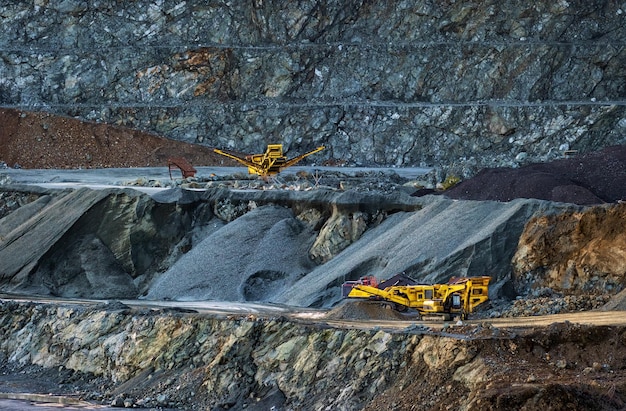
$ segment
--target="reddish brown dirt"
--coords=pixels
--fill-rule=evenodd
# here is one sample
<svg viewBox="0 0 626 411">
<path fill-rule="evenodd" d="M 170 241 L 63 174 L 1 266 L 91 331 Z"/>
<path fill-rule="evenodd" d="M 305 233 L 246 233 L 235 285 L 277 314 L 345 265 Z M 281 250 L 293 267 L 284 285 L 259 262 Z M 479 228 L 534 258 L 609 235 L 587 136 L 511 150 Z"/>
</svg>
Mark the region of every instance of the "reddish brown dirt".
<svg viewBox="0 0 626 411">
<path fill-rule="evenodd" d="M 213 152 L 211 148 L 172 140 L 147 133 L 118 126 L 89 122 L 37 112 L 28 112 L 10 109 L 0 109 L 0 159 L 10 167 L 17 165 L 23 168 L 99 168 L 122 167 L 151 167 L 166 166 L 168 158 L 182 157 L 195 166 L 233 166 L 239 164 Z M 485 169 L 473 177 L 444 192 L 446 196 L 456 199 L 508 201 L 517 198 L 533 198 L 586 205 L 616 202 L 626 199 L 626 146 L 614 146 L 598 152 L 555 161 L 549 163 L 533 164 L 518 168 Z"/>
<path fill-rule="evenodd" d="M 172 140 L 136 130 L 111 125 L 81 121 L 76 119 L 43 113 L 28 112 L 10 109 L 0 109 L 0 160 L 13 168 L 17 163 L 21 168 L 39 169 L 56 168 L 60 169 L 93 168 L 153 167 L 166 166 L 169 157 L 182 157 L 195 166 L 235 165 L 235 163 L 213 152 L 211 148 Z"/>
</svg>

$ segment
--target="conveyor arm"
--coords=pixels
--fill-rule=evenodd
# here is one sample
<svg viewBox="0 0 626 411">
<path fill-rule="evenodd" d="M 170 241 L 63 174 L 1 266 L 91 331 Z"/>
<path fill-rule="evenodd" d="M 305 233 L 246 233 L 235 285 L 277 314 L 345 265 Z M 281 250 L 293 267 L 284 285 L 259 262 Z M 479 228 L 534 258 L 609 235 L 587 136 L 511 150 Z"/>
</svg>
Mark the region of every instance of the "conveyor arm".
<svg viewBox="0 0 626 411">
<path fill-rule="evenodd" d="M 285 162 L 280 168 L 284 168 L 289 167 L 294 165 L 306 157 L 322 150 L 326 147 L 320 146 L 315 149 L 311 151 L 304 154 L 298 156 Z"/>
<path fill-rule="evenodd" d="M 237 161 L 244 165 L 257 171 L 258 174 L 265 174 L 266 170 L 265 170 L 257 164 L 251 161 L 246 159 L 224 151 L 218 149 L 214 149 L 213 151 L 218 154 L 228 157 Z"/>
</svg>

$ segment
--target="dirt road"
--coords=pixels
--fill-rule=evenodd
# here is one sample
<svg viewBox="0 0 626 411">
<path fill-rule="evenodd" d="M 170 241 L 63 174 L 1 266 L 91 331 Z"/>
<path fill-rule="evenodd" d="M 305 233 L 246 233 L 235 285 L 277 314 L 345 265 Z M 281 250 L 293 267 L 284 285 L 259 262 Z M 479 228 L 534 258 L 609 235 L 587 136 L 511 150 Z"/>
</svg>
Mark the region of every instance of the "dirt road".
<svg viewBox="0 0 626 411">
<path fill-rule="evenodd" d="M 419 321 L 407 316 L 407 320 L 353 319 L 333 319 L 328 310 L 322 310 L 271 304 L 215 301 L 159 301 L 137 300 L 119 300 L 120 303 L 131 308 L 141 309 L 168 310 L 175 312 L 204 315 L 273 317 L 280 316 L 302 323 L 323 324 L 338 328 L 370 329 L 379 328 L 394 332 L 400 332 L 411 327 L 421 326 L 437 330 L 461 325 L 468 326 L 475 326 L 487 323 L 496 328 L 526 329 L 547 326 L 551 324 L 568 322 L 573 323 L 599 326 L 618 325 L 626 325 L 626 311 L 588 311 L 572 313 L 525 317 L 477 319 L 465 321 L 461 323 L 455 322 Z M 54 304 L 77 304 L 84 305 L 113 304 L 113 301 L 24 296 L 5 294 L 0 294 L 0 300 Z"/>
</svg>

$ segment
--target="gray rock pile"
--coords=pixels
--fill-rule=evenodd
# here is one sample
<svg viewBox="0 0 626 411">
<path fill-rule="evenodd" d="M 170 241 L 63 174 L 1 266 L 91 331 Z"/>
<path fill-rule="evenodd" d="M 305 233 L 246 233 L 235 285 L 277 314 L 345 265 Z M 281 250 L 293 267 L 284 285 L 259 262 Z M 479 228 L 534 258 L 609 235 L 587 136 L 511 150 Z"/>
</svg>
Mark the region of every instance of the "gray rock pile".
<svg viewBox="0 0 626 411">
<path fill-rule="evenodd" d="M 277 292 L 290 289 L 294 282 L 312 269 L 315 265 L 308 257 L 308 251 L 315 238 L 315 233 L 304 224 L 298 221 L 288 208 L 267 205 L 255 208 L 209 235 L 182 257 L 152 284 L 145 298 L 152 299 L 215 300 L 236 301 L 270 301 Z M 216 215 L 224 214 L 223 210 Z"/>
<path fill-rule="evenodd" d="M 133 297 L 139 295 L 156 299 L 214 299 L 236 301 L 261 301 L 303 306 L 330 307 L 340 301 L 340 283 L 373 274 L 381 280 L 401 272 L 425 282 L 445 282 L 452 276 L 491 275 L 493 296 L 509 295 L 510 261 L 525 223 L 535 213 L 555 212 L 565 206 L 534 200 L 517 200 L 509 203 L 453 201 L 440 196 L 412 197 L 400 190 L 394 193 L 324 190 L 299 191 L 281 190 L 239 190 L 217 189 L 194 191 L 177 189 L 165 190 L 152 198 L 134 191 L 109 189 L 103 191 L 43 192 L 32 202 L 8 214 L 2 221 L 4 241 L 0 250 L 13 258 L 2 258 L 3 289 L 56 295 L 107 298 Z M 13 230 L 29 221 L 46 221 L 30 231 Z M 69 200 L 73 203 L 72 213 L 64 212 L 63 218 L 55 217 Z M 32 247 L 17 247 L 28 238 Z M 43 230 L 56 235 L 32 235 Z M 35 255 L 20 250 L 36 250 Z"/>
<path fill-rule="evenodd" d="M 512 317 L 529 316 L 546 315 L 576 312 L 594 310 L 601 308 L 612 299 L 610 294 L 602 295 L 571 295 L 561 296 L 539 297 L 535 298 L 529 297 L 516 299 L 509 308 L 501 312 L 501 317 Z"/>
</svg>

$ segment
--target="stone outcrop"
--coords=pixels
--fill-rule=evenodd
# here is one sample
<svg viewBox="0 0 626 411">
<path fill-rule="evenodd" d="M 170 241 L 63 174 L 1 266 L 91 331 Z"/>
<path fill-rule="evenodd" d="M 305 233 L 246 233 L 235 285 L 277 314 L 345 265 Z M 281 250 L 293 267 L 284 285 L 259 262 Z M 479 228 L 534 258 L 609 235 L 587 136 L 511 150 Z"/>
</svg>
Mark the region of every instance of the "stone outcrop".
<svg viewBox="0 0 626 411">
<path fill-rule="evenodd" d="M 316 239 L 310 250 L 310 255 L 313 260 L 319 263 L 323 263 L 327 262 L 348 246 L 359 239 L 362 234 L 367 230 L 370 217 L 365 213 L 360 212 L 347 214 L 339 213 L 335 212 L 322 228 L 320 234 Z"/>
<path fill-rule="evenodd" d="M 240 2 L 224 3 L 137 1 L 128 4 L 107 0 L 92 4 L 74 0 L 59 3 L 44 1 L 1 5 L 0 10 L 4 29 L 0 35 L 0 106 L 46 111 L 146 130 L 174 139 L 256 153 L 267 143 L 278 141 L 298 153 L 324 144 L 328 147 L 311 161 L 328 160 L 367 165 L 434 166 L 464 178 L 485 167 L 516 165 L 560 157 L 565 150 L 592 151 L 611 144 L 623 143 L 626 127 L 623 68 L 626 60 L 623 40 L 626 36 L 623 4 L 606 0 L 580 1 L 502 2 L 490 1 L 388 3 L 325 1 L 310 1 L 303 3 Z"/>
<path fill-rule="evenodd" d="M 596 382 L 623 367 L 626 330 L 622 328 L 585 327 L 569 324 L 556 324 L 540 331 L 515 334 L 481 325 L 436 332 L 416 327 L 397 332 L 374 329 L 344 329 L 256 316 L 217 318 L 205 315 L 179 314 L 130 308 L 118 303 L 90 307 L 0 302 L 0 356 L 18 364 L 35 364 L 105 377 L 114 381 L 113 389 L 98 396 L 112 403 L 146 407 L 176 407 L 180 409 L 322 410 L 409 410 L 420 404 L 425 407 L 469 410 L 522 408 L 532 410 L 544 409 L 547 404 L 556 409 L 589 409 L 601 402 L 609 408 L 618 407 L 625 388 L 617 384 L 612 392 Z"/>
<path fill-rule="evenodd" d="M 539 289 L 547 287 L 555 291 L 569 294 L 614 293 L 626 287 L 626 222 L 626 204 L 615 204 L 591 207 L 581 210 L 546 216 L 538 216 L 529 220 L 520 238 L 518 247 L 512 261 L 515 282 L 520 289 Z"/>
</svg>

